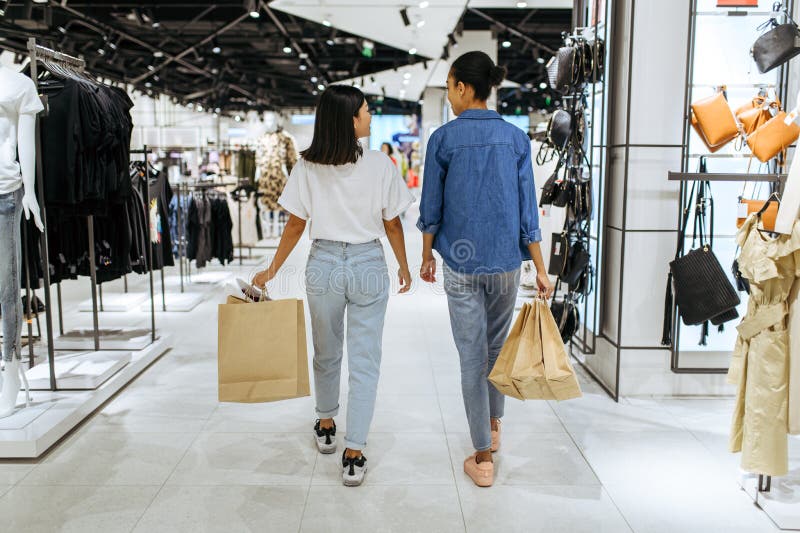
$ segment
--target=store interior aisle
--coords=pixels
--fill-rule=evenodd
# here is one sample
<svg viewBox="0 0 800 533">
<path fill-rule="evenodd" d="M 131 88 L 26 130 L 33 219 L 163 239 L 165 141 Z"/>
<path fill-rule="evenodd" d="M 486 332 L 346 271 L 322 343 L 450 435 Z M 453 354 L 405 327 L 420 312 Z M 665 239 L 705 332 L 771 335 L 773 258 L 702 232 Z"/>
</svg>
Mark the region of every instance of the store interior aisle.
<svg viewBox="0 0 800 533">
<path fill-rule="evenodd" d="M 319 456 L 312 443 L 313 401 L 309 398 L 255 405 L 217 403 L 216 381 L 216 305 L 225 298 L 222 287 L 202 289 L 210 293 L 207 301 L 190 313 L 163 313 L 158 316 L 159 331 L 171 334 L 173 349 L 39 461 L 0 461 L 0 515 L 4 531 L 142 531 L 252 531 L 289 532 L 460 531 L 579 532 L 765 532 L 777 529 L 737 485 L 737 458 L 725 452 L 732 399 L 624 399 L 617 405 L 589 380 L 581 379 L 586 397 L 565 403 L 508 401 L 503 446 L 496 458 L 498 475 L 494 488 L 477 489 L 461 471 L 461 463 L 471 450 L 460 392 L 457 354 L 450 335 L 446 302 L 441 286 L 424 286 L 419 281 L 410 295 L 392 297 L 387 317 L 381 383 L 369 448 L 370 469 L 365 486 L 353 490 L 340 485 L 339 455 Z M 302 273 L 309 242 L 303 240 L 272 289 L 273 297 L 303 297 Z M 408 224 L 408 242 L 413 272 L 420 247 L 419 233 Z M 249 276 L 255 268 L 232 265 L 223 270 L 238 276 Z M 340 446 L 347 425 L 343 415 L 338 417 Z M 123 320 L 104 312 L 102 321 Z M 70 321 L 88 320 L 76 312 Z"/>
</svg>

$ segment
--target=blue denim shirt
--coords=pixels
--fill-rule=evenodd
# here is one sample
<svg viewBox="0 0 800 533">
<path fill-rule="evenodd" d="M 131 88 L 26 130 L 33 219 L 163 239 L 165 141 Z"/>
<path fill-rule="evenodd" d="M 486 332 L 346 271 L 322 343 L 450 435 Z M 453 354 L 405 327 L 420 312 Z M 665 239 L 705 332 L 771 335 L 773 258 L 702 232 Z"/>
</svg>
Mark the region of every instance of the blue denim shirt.
<svg viewBox="0 0 800 533">
<path fill-rule="evenodd" d="M 436 130 L 429 139 L 425 161 L 422 197 L 417 227 L 424 233 L 435 234 L 434 246 L 449 267 L 458 272 L 470 274 L 478 272 L 509 272 L 519 268 L 523 260 L 529 260 L 528 244 L 541 240 L 529 139 L 523 131 L 502 119 L 497 112 L 489 110 L 466 110 L 459 117 Z"/>
</svg>

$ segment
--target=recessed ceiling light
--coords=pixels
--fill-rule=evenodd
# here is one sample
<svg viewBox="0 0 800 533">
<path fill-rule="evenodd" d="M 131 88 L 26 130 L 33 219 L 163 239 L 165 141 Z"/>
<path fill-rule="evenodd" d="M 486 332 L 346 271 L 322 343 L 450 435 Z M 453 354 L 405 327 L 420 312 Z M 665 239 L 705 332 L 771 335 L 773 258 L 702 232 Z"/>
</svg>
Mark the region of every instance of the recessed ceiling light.
<svg viewBox="0 0 800 533">
<path fill-rule="evenodd" d="M 417 24 L 417 28 L 422 28 L 425 24 L 426 23 L 425 20 L 420 20 Z"/>
<path fill-rule="evenodd" d="M 315 76 L 312 76 L 310 79 L 310 80 L 312 83 L 316 83 L 318 80 L 319 79 Z"/>
<path fill-rule="evenodd" d="M 327 27 L 331 27 L 332 26 L 331 22 L 326 19 L 322 21 L 322 24 Z"/>
<path fill-rule="evenodd" d="M 511 42 L 507 39 L 502 42 L 502 47 L 505 48 L 510 48 L 511 44 Z"/>
<path fill-rule="evenodd" d="M 426 0 L 427 1 L 422 1 L 419 3 L 419 7 L 422 9 L 429 7 L 430 3 L 430 2 Z"/>
<path fill-rule="evenodd" d="M 527 3 L 526 1 L 519 1 L 516 3 L 516 7 L 519 8 L 526 8 L 528 4 Z"/>
<path fill-rule="evenodd" d="M 409 80 L 408 79 L 404 79 L 406 80 L 403 80 L 403 85 L 407 85 L 409 84 Z"/>
<path fill-rule="evenodd" d="M 543 64 L 545 63 L 545 59 L 541 57 L 540 57 L 536 59 L 539 64 Z"/>
<path fill-rule="evenodd" d="M 307 66 L 305 63 L 301 63 L 299 66 L 299 69 L 302 71 L 306 71 L 308 67 Z"/>
<path fill-rule="evenodd" d="M 408 79 L 412 76 L 411 75 L 409 72 L 405 72 L 407 73 L 404 73 L 403 77 L 405 78 L 403 79 Z"/>
<path fill-rule="evenodd" d="M 542 89 L 546 89 L 547 87 L 547 83 L 543 82 L 542 81 L 539 85 L 539 88 Z"/>
<path fill-rule="evenodd" d="M 412 48 L 407 52 L 411 55 L 415 55 L 417 54 L 417 50 L 416 48 Z"/>
<path fill-rule="evenodd" d="M 164 55 L 163 51 L 157 50 L 153 52 L 153 56 L 156 58 L 162 58 Z"/>
<path fill-rule="evenodd" d="M 325 90 L 325 86 L 322 84 L 320 84 L 317 86 L 320 91 Z"/>
<path fill-rule="evenodd" d="M 335 43 L 333 39 L 328 39 L 326 42 L 327 45 L 329 46 L 333 46 Z"/>
<path fill-rule="evenodd" d="M 292 52 L 292 47 L 288 44 L 286 44 L 283 48 L 283 52 L 287 54 L 291 54 Z"/>
<path fill-rule="evenodd" d="M 241 122 L 242 118 L 240 115 L 236 115 L 235 118 L 235 119 L 237 122 Z"/>
<path fill-rule="evenodd" d="M 260 18 L 260 13 L 257 11 L 252 11 L 248 14 L 250 14 L 250 17 L 255 18 Z"/>
<path fill-rule="evenodd" d="M 150 82 L 146 82 L 145 85 L 145 87 L 149 88 L 152 87 L 152 83 Z"/>
</svg>

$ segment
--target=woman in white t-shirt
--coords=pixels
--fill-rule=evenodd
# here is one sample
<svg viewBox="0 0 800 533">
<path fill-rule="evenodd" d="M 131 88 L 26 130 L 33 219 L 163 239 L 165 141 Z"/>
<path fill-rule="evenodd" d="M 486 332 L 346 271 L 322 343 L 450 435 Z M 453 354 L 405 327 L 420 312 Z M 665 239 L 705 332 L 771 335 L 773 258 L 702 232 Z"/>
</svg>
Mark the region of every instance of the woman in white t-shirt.
<svg viewBox="0 0 800 533">
<path fill-rule="evenodd" d="M 363 93 L 354 87 L 333 84 L 320 96 L 312 143 L 292 171 L 278 204 L 291 214 L 272 264 L 253 278 L 254 285 L 262 287 L 275 276 L 301 237 L 308 221 L 313 242 L 306 270 L 306 281 L 314 347 L 314 373 L 317 419 L 314 429 L 315 440 L 320 453 L 334 453 L 336 449 L 336 426 L 333 419 L 338 413 L 346 310 L 349 377 L 346 446 L 342 459 L 344 485 L 360 486 L 366 472 L 366 459 L 363 454 L 373 414 L 379 376 L 384 319 L 389 295 L 390 281 L 380 238 L 386 235 L 399 263 L 400 293 L 408 292 L 411 283 L 400 216 L 414 201 L 394 164 L 386 155 L 378 151 L 363 150 L 357 139 L 370 136 L 371 115 Z"/>
</svg>

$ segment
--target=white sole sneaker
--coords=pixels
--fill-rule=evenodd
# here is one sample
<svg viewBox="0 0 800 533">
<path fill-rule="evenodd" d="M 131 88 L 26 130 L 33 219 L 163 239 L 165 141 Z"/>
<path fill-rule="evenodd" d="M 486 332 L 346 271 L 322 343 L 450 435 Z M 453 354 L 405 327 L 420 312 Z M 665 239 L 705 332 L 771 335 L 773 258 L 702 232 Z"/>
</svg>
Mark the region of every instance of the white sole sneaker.
<svg viewBox="0 0 800 533">
<path fill-rule="evenodd" d="M 343 455 L 342 459 L 343 469 L 343 486 L 352 487 L 360 486 L 364 481 L 367 471 L 367 462 L 366 457 L 362 455 L 359 459 L 348 459 Z"/>
<path fill-rule="evenodd" d="M 320 428 L 320 423 L 318 419 L 314 428 L 314 436 L 317 447 L 320 453 L 325 454 L 331 454 L 336 452 L 337 445 L 335 437 L 336 433 L 336 429 L 335 422 L 333 428 L 325 429 Z"/>
</svg>

